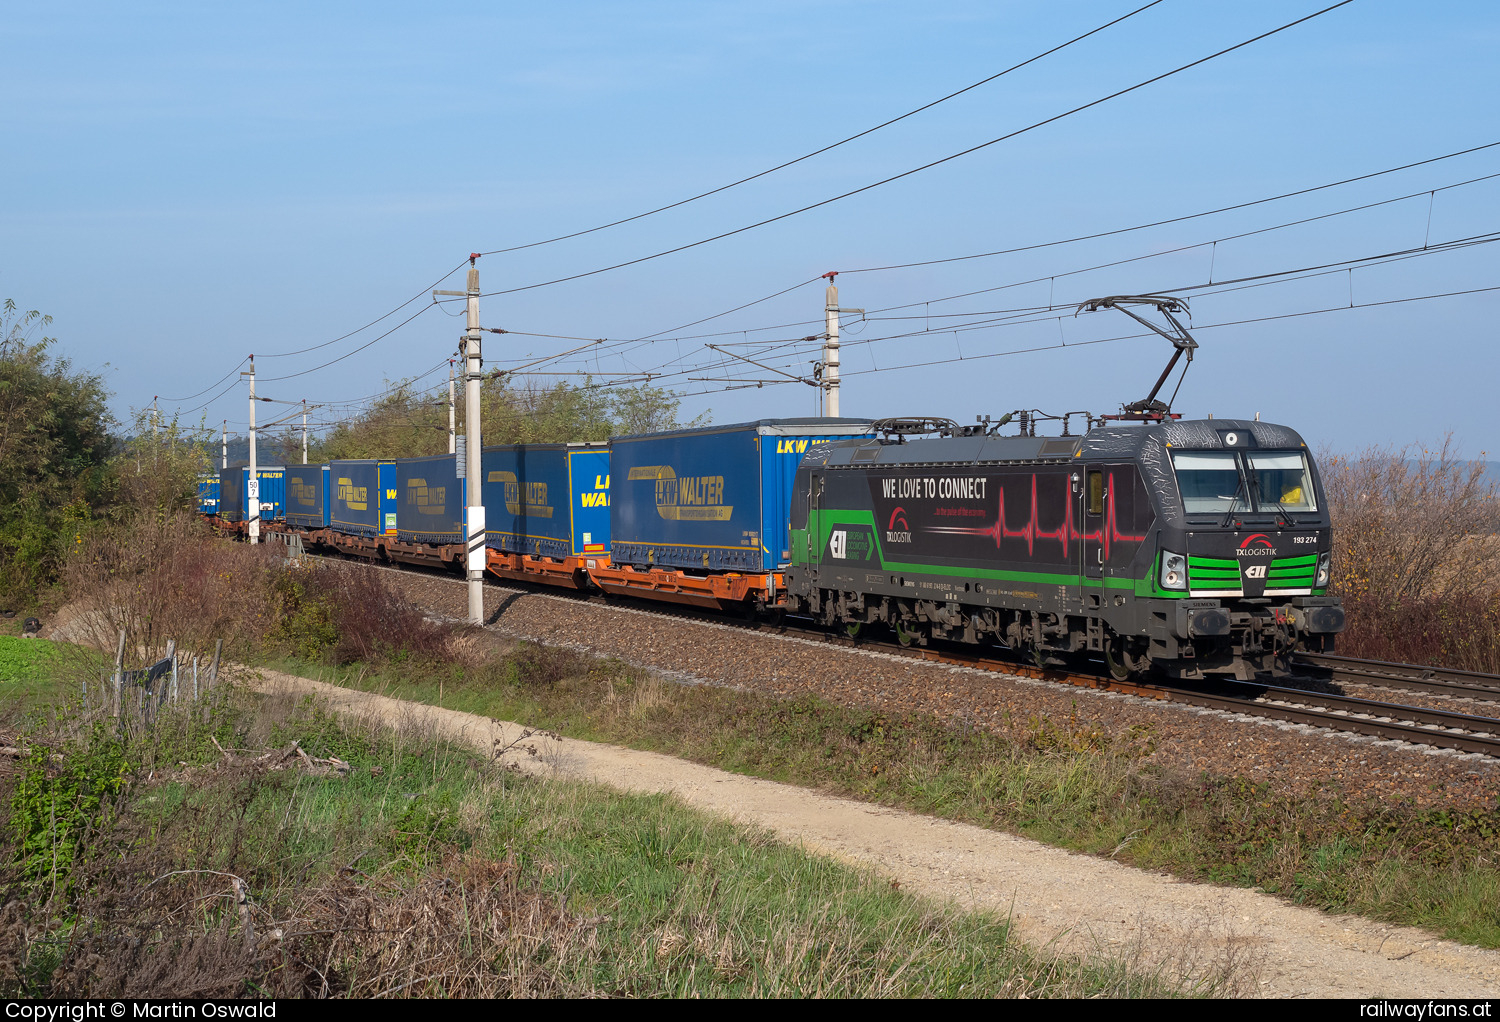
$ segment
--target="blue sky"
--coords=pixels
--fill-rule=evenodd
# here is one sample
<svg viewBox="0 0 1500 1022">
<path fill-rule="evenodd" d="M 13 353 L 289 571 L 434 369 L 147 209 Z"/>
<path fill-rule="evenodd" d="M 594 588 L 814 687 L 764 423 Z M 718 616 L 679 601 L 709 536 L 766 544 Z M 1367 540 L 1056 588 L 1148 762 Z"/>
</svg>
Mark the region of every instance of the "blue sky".
<svg viewBox="0 0 1500 1022">
<path fill-rule="evenodd" d="M 333 340 L 429 289 L 467 254 L 540 240 L 644 211 L 780 163 L 976 81 L 1145 3 L 803 3 L 341 5 L 8 4 L 1 13 L 0 122 L 9 144 L 0 173 L 0 296 L 51 313 L 61 346 L 79 364 L 108 367 L 117 413 L 203 390 L 255 351 L 264 394 L 291 401 L 348 402 L 444 362 L 463 325 L 438 308 L 336 365 L 310 373 L 420 309 L 423 299 L 380 327 L 298 357 L 263 357 Z M 547 364 L 570 373 L 668 372 L 689 413 L 711 409 L 715 421 L 815 412 L 817 392 L 803 384 L 726 390 L 765 371 L 724 367 L 703 342 L 787 341 L 819 330 L 823 297 L 818 283 L 686 330 L 673 329 L 838 269 L 844 306 L 896 310 L 846 328 L 844 413 L 945 415 L 961 420 L 1018 408 L 1107 411 L 1145 394 L 1170 351 L 1158 337 L 1082 343 L 1138 331 L 1115 313 L 941 332 L 941 324 L 1112 294 L 1176 288 L 1329 263 L 1338 273 L 1192 298 L 1201 349 L 1176 404 L 1187 415 L 1264 415 L 1336 449 L 1433 440 L 1451 429 L 1469 455 L 1500 450 L 1493 405 L 1496 292 L 1398 304 L 1369 303 L 1500 285 L 1500 261 L 1489 243 L 1346 271 L 1347 261 L 1500 231 L 1500 179 L 1424 193 L 1500 171 L 1500 147 L 1335 189 L 1145 231 L 997 257 L 877 273 L 850 270 L 1031 245 L 1200 212 L 1500 141 L 1500 8 L 1488 3 L 1356 3 L 1129 95 L 920 174 L 748 233 L 617 271 L 484 299 L 485 326 L 585 338 L 668 337 Z M 654 217 L 566 242 L 480 259 L 483 290 L 502 291 L 607 266 L 781 214 L 1002 135 L 1226 47 L 1324 6 L 1316 2 L 1206 3 L 1168 0 L 1108 31 L 917 116 L 778 174 Z M 485 339 L 489 365 L 514 365 L 574 348 L 580 342 L 510 334 Z M 223 386 L 170 405 L 193 421 L 245 420 L 244 390 Z M 1212 245 L 1201 243 L 1414 193 L 1416 198 Z M 807 348 L 762 346 L 765 361 L 804 374 Z M 940 299 L 1038 278 L 1046 281 L 950 301 Z M 1364 308 L 1270 320 L 1350 303 Z"/>
</svg>

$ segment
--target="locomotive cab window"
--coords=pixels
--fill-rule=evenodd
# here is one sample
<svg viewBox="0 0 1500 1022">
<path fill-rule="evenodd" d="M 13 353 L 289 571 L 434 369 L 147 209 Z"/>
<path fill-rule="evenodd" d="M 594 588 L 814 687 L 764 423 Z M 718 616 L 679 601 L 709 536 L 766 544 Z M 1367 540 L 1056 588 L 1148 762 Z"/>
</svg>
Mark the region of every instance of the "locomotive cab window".
<svg viewBox="0 0 1500 1022">
<path fill-rule="evenodd" d="M 1087 510 L 1090 515 L 1099 515 L 1103 514 L 1105 496 L 1103 475 L 1102 471 L 1089 471 L 1087 475 Z"/>
<path fill-rule="evenodd" d="M 1248 511 L 1251 506 L 1247 489 L 1240 471 L 1238 456 L 1232 452 L 1208 451 L 1173 451 L 1172 458 L 1186 513 L 1226 513 L 1232 511 Z"/>
<path fill-rule="evenodd" d="M 1299 452 L 1268 453 L 1247 452 L 1249 465 L 1255 481 L 1258 503 L 1262 510 L 1272 510 L 1279 506 L 1286 511 L 1317 511 L 1316 500 L 1305 455 Z"/>
</svg>

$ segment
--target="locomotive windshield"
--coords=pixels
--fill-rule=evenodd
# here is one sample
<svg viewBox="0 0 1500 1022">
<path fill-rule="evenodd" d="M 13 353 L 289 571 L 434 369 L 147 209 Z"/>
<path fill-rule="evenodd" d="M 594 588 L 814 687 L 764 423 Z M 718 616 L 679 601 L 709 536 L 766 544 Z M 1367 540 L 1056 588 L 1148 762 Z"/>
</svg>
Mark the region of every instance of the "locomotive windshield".
<svg viewBox="0 0 1500 1022">
<path fill-rule="evenodd" d="M 1224 513 L 1255 510 L 1262 511 L 1305 512 L 1317 510 L 1315 494 L 1306 457 L 1302 452 L 1274 452 L 1246 451 L 1243 463 L 1239 454 L 1228 451 L 1173 451 L 1173 461 L 1186 513 Z"/>
<path fill-rule="evenodd" d="M 1276 508 L 1290 512 L 1317 510 L 1315 496 L 1305 456 L 1299 452 L 1274 453 L 1246 452 L 1250 468 L 1255 478 L 1258 503 L 1265 509 Z"/>
<path fill-rule="evenodd" d="M 1197 452 L 1173 451 L 1173 461 L 1186 513 L 1221 513 L 1250 509 L 1249 495 L 1241 474 L 1238 458 L 1234 452 L 1205 451 Z"/>
</svg>

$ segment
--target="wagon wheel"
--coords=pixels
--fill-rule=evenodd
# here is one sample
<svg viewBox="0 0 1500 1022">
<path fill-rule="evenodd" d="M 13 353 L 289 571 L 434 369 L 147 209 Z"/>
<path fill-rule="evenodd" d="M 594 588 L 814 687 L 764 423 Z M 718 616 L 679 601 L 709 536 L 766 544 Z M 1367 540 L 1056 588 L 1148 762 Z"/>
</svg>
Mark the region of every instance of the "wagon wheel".
<svg viewBox="0 0 1500 1022">
<path fill-rule="evenodd" d="M 902 647 L 910 647 L 918 641 L 919 635 L 918 631 L 914 630 L 908 630 L 904 621 L 898 619 L 895 624 L 895 632 L 897 640 Z"/>
<path fill-rule="evenodd" d="M 844 630 L 847 637 L 852 640 L 856 639 L 860 636 L 862 629 L 862 622 L 855 621 L 846 623 Z"/>
</svg>

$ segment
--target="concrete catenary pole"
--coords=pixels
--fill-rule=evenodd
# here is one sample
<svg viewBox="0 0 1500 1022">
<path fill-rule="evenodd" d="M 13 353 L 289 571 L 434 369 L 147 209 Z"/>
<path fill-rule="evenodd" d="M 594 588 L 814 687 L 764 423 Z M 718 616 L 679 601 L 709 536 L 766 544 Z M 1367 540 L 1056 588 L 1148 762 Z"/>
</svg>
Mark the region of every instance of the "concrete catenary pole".
<svg viewBox="0 0 1500 1022">
<path fill-rule="evenodd" d="M 153 403 L 152 424 L 153 436 L 157 434 L 160 420 L 160 416 L 158 402 L 158 396 L 153 396 Z"/>
<path fill-rule="evenodd" d="M 307 404 L 304 398 L 302 402 L 303 407 L 302 412 L 302 464 L 306 465 L 308 461 L 308 417 Z"/>
<path fill-rule="evenodd" d="M 450 376 L 448 384 L 448 453 L 456 454 L 456 421 L 454 369 L 453 360 L 450 358 Z"/>
<path fill-rule="evenodd" d="M 246 495 L 249 542 L 253 545 L 258 544 L 260 532 L 260 515 L 259 482 L 257 471 L 257 449 L 255 375 L 252 353 L 250 357 L 250 368 L 247 373 L 249 386 L 248 455 L 249 460 L 246 484 Z"/>
<path fill-rule="evenodd" d="M 227 419 L 224 419 L 221 429 L 221 469 L 227 468 Z"/>
<path fill-rule="evenodd" d="M 831 271 L 822 275 L 829 281 L 825 297 L 825 329 L 826 337 L 823 352 L 823 364 L 822 389 L 826 395 L 825 414 L 830 417 L 840 417 L 840 342 L 839 338 L 840 324 L 839 316 L 841 312 L 864 313 L 864 309 L 840 309 L 838 290 L 834 282 L 838 271 Z"/>
<path fill-rule="evenodd" d="M 483 624 L 483 573 L 485 566 L 485 511 L 482 500 L 481 466 L 482 434 L 480 389 L 482 372 L 478 299 L 480 295 L 477 265 L 478 253 L 471 253 L 466 290 L 462 292 L 436 290 L 434 296 L 465 297 L 467 304 L 467 328 L 461 352 L 465 360 L 465 474 L 467 497 L 465 528 L 469 621 L 477 625 Z"/>
<path fill-rule="evenodd" d="M 481 334 L 479 316 L 479 277 L 476 262 L 479 254 L 475 253 L 470 256 L 467 284 L 467 332 L 464 348 L 466 363 L 466 472 L 468 508 L 466 517 L 469 621 L 477 626 L 483 624 L 483 573 L 485 565 L 486 522 L 482 496 L 481 460 L 483 441 L 481 418 Z"/>
<path fill-rule="evenodd" d="M 826 334 L 823 355 L 823 386 L 826 394 L 825 414 L 831 417 L 840 416 L 839 367 L 839 324 L 838 289 L 834 282 L 836 275 L 835 271 L 825 275 L 829 281 L 826 291 L 825 312 Z"/>
</svg>

